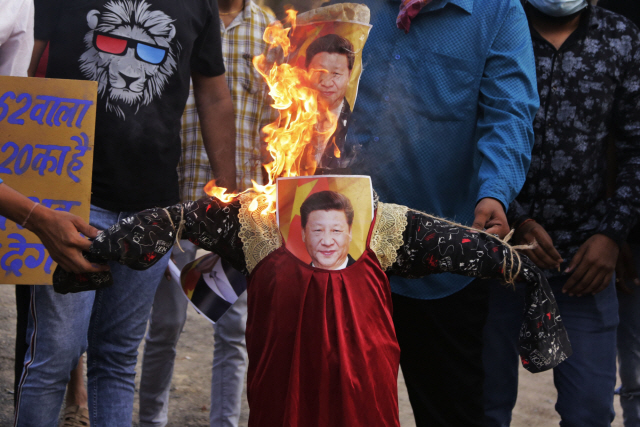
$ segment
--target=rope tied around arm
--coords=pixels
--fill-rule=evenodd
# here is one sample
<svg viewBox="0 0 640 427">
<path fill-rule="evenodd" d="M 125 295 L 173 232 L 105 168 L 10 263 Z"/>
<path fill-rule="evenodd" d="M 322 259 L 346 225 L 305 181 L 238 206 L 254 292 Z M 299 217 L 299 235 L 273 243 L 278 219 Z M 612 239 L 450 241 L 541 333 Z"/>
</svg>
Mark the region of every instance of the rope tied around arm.
<svg viewBox="0 0 640 427">
<path fill-rule="evenodd" d="M 511 285 L 515 285 L 515 281 L 521 272 L 522 268 L 522 264 L 520 255 L 517 251 L 522 250 L 527 250 L 537 248 L 537 242 L 533 242 L 529 244 L 521 245 L 511 245 L 507 242 L 513 237 L 515 230 L 512 229 L 505 237 L 504 239 L 500 239 L 497 235 L 490 234 L 483 230 L 473 229 L 474 231 L 485 235 L 502 243 L 508 251 L 507 259 L 503 266 L 502 272 L 505 283 Z M 470 227 L 417 210 L 411 209 L 411 211 L 431 217 L 443 222 L 459 227 L 470 229 Z M 513 267 L 517 260 L 517 267 Z M 506 264 L 508 260 L 509 265 Z"/>
<path fill-rule="evenodd" d="M 180 203 L 180 220 L 177 229 L 173 221 L 170 213 L 167 208 L 163 208 L 163 209 L 167 215 L 172 227 L 176 232 L 174 242 L 179 248 L 182 252 L 186 252 L 183 249 L 180 244 L 180 240 L 182 233 L 185 229 L 186 222 L 184 218 L 184 206 Z"/>
</svg>

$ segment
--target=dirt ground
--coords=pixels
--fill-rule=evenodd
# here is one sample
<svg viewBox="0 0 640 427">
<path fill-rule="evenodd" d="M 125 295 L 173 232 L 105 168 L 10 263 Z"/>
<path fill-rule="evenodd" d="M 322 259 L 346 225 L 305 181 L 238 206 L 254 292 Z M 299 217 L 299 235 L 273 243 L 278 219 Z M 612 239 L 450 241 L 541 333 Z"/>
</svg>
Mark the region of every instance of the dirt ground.
<svg viewBox="0 0 640 427">
<path fill-rule="evenodd" d="M 187 321 L 179 345 L 172 387 L 169 420 L 169 427 L 200 427 L 208 425 L 210 386 L 210 372 L 212 364 L 213 337 L 211 324 L 199 315 L 190 307 Z M 512 427 L 546 427 L 558 425 L 559 419 L 554 409 L 556 395 L 551 372 L 533 375 L 521 369 L 521 379 L 519 387 L 519 399 L 513 414 Z M 13 406 L 13 376 L 15 325 L 16 312 L 13 286 L 0 286 L 0 427 L 12 426 Z M 415 427 L 402 376 L 399 380 L 399 397 L 401 421 L 402 427 Z M 622 427 L 621 412 L 618 396 L 615 400 L 616 418 L 612 426 Z M 246 426 L 248 418 L 248 407 L 245 395 L 240 426 Z M 137 411 L 138 405 L 136 396 L 134 419 L 133 425 L 137 427 Z"/>
</svg>

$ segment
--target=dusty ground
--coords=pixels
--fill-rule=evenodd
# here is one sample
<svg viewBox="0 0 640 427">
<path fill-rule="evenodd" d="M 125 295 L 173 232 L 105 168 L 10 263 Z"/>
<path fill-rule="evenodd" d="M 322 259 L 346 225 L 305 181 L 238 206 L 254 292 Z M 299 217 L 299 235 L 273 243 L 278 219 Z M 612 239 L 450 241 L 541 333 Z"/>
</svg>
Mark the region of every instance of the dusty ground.
<svg viewBox="0 0 640 427">
<path fill-rule="evenodd" d="M 179 346 L 173 382 L 170 412 L 170 427 L 191 427 L 208 425 L 210 374 L 212 362 L 212 328 L 209 322 L 189 308 L 188 319 Z M 553 408 L 555 400 L 555 393 L 551 372 L 533 375 L 521 370 L 521 377 L 518 403 L 514 411 L 512 427 L 547 427 L 557 425 L 559 420 Z M 13 378 L 15 319 L 14 286 L 0 286 L 0 427 L 12 425 L 13 403 Z M 415 426 L 402 378 L 399 379 L 401 423 L 403 427 L 411 427 Z M 616 396 L 615 401 L 617 417 L 612 426 L 622 427 L 619 402 Z M 247 426 L 248 407 L 244 399 L 240 426 Z M 137 398 L 134 417 L 137 421 Z"/>
</svg>

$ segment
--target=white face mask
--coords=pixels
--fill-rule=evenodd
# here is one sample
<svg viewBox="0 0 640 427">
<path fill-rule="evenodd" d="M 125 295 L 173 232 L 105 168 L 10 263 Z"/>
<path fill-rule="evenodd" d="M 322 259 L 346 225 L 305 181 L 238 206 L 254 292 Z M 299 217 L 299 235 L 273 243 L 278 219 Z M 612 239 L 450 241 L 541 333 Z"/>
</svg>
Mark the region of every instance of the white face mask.
<svg viewBox="0 0 640 427">
<path fill-rule="evenodd" d="M 528 0 L 536 9 L 545 14 L 556 17 L 568 16 L 581 10 L 588 6 L 587 0 Z"/>
</svg>

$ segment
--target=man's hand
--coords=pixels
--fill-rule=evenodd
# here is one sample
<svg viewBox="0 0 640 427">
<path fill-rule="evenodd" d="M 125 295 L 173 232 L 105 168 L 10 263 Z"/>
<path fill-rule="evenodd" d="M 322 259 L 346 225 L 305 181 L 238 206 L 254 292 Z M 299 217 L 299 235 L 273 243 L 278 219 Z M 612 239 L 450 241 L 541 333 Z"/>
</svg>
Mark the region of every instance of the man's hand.
<svg viewBox="0 0 640 427">
<path fill-rule="evenodd" d="M 601 234 L 595 234 L 584 243 L 573 258 L 565 273 L 573 273 L 569 278 L 563 288 L 563 293 L 567 293 L 571 296 L 575 295 L 580 296 L 588 294 L 596 294 L 604 290 L 609 284 L 614 273 L 619 251 L 618 245 L 610 238 Z"/>
<path fill-rule="evenodd" d="M 533 249 L 521 251 L 528 257 L 540 268 L 553 269 L 559 268 L 560 264 L 563 260 L 553 244 L 553 242 L 549 235 L 541 225 L 534 221 L 528 221 L 516 229 L 514 240 L 517 244 L 530 244 L 537 241 L 537 246 Z"/>
<path fill-rule="evenodd" d="M 475 218 L 472 227 L 481 230 L 483 230 L 490 234 L 497 234 L 502 240 L 509 232 L 509 226 L 503 206 L 498 200 L 491 198 L 482 198 L 477 204 L 474 212 Z"/>
<path fill-rule="evenodd" d="M 615 271 L 616 273 L 616 286 L 619 291 L 626 294 L 633 294 L 633 289 L 628 286 L 628 283 L 632 282 L 636 286 L 640 286 L 640 282 L 633 258 L 633 254 L 629 245 L 625 242 L 622 246 L 618 257 Z"/>
<path fill-rule="evenodd" d="M 79 232 L 90 238 L 96 238 L 98 230 L 84 222 L 80 217 L 67 212 L 57 211 L 41 206 L 36 206 L 33 210 L 26 227 L 36 234 L 48 250 L 51 258 L 61 266 L 65 271 L 76 273 L 105 271 L 109 269 L 106 265 L 94 266 L 83 257 L 81 251 L 90 249 L 91 242 L 80 236 Z"/>
</svg>

